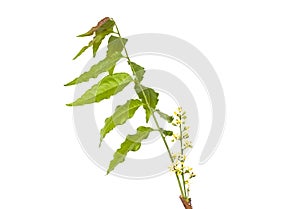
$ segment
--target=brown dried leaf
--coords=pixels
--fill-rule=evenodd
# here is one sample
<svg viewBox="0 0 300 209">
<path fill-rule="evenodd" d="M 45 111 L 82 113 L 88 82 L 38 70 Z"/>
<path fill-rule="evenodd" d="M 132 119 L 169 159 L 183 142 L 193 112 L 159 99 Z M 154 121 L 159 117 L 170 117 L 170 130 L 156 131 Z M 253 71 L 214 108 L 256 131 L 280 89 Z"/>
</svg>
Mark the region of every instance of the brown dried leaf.
<svg viewBox="0 0 300 209">
<path fill-rule="evenodd" d="M 90 29 L 89 31 L 83 34 L 76 36 L 78 37 L 82 37 L 94 35 L 92 34 L 95 32 L 109 20 L 111 20 L 111 18 L 107 17 L 104 18 L 98 22 L 98 24 Z"/>
</svg>

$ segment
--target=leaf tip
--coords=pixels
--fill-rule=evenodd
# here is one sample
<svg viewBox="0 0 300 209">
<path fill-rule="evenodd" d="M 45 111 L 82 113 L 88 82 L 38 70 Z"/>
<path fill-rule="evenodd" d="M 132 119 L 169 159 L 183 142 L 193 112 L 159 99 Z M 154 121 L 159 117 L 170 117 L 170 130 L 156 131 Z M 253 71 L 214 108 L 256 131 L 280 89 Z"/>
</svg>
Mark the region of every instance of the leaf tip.
<svg viewBox="0 0 300 209">
<path fill-rule="evenodd" d="M 69 82 L 66 84 L 63 85 L 65 86 L 70 86 L 76 84 L 77 84 L 78 79 L 77 78 L 73 80 L 74 81 Z"/>
<path fill-rule="evenodd" d="M 106 176 L 110 174 L 114 169 L 115 168 L 110 166 L 112 165 L 110 165 L 106 172 Z"/>
</svg>

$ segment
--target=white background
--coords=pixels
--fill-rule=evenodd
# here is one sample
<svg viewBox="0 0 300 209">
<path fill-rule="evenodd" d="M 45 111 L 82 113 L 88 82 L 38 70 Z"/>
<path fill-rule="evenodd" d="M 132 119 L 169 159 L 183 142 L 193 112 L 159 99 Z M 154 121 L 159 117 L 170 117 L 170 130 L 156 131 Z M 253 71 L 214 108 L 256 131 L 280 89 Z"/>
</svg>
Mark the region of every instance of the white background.
<svg viewBox="0 0 300 209">
<path fill-rule="evenodd" d="M 91 53 L 86 54 L 77 61 L 70 61 L 74 54 L 86 41 L 74 37 L 79 33 L 83 32 L 104 16 L 112 16 L 118 23 L 124 36 L 148 32 L 167 33 L 186 40 L 194 45 L 204 53 L 217 71 L 225 92 L 227 107 L 227 121 L 223 139 L 216 153 L 208 163 L 201 166 L 193 165 L 199 174 L 192 186 L 194 208 L 216 209 L 279 208 L 299 209 L 300 205 L 299 199 L 300 187 L 299 151 L 300 145 L 299 120 L 300 116 L 299 81 L 300 56 L 299 1 L 256 0 L 248 1 L 235 0 L 185 1 L 88 1 L 11 1 L 0 2 L 1 37 L 0 42 L 1 57 L 0 66 L 1 71 L 0 148 L 0 208 L 10 209 L 29 208 L 33 209 L 74 208 L 137 208 L 182 208 L 178 198 L 179 193 L 174 178 L 167 175 L 154 179 L 141 181 L 133 181 L 107 176 L 87 158 L 76 140 L 76 134 L 73 127 L 72 110 L 63 105 L 73 99 L 73 88 L 64 88 L 63 84 L 81 70 Z"/>
</svg>

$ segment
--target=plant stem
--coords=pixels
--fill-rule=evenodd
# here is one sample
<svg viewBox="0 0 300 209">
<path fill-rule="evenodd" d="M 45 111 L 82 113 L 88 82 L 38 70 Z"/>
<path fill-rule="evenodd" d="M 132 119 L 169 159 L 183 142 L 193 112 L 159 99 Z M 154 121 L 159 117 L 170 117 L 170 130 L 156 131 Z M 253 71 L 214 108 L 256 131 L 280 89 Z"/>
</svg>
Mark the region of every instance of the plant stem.
<svg viewBox="0 0 300 209">
<path fill-rule="evenodd" d="M 168 154 L 172 164 L 174 163 L 174 159 L 172 157 L 171 152 L 162 131 L 154 114 L 154 112 L 150 106 L 142 87 L 139 80 L 137 80 L 136 84 L 137 84 L 141 91 L 145 99 L 146 104 L 148 107 L 154 120 L 156 127 L 158 130 L 160 134 L 166 148 L 168 152 Z M 118 35 L 123 46 L 126 56 L 125 56 L 135 76 L 136 73 L 133 67 L 132 66 L 130 58 L 127 50 L 123 41 L 117 25 L 115 24 L 117 32 Z M 182 187 L 179 177 L 175 172 L 176 177 L 180 190 L 182 197 L 184 197 L 185 196 Z M 182 182 L 183 184 L 184 186 L 184 182 Z"/>
<path fill-rule="evenodd" d="M 183 145 L 183 138 L 182 134 L 183 134 L 182 128 L 182 124 L 180 123 L 180 137 L 179 135 L 180 139 L 179 137 L 180 141 L 181 151 L 182 158 L 184 153 L 183 150 L 184 152 Z M 187 198 L 187 194 L 186 190 L 185 179 L 183 171 L 183 165 L 181 165 L 182 171 L 182 175 L 181 173 L 182 179 L 184 190 L 184 196 L 183 196 L 186 200 Z M 179 118 L 181 123 L 181 121 L 182 119 L 181 116 Z"/>
</svg>

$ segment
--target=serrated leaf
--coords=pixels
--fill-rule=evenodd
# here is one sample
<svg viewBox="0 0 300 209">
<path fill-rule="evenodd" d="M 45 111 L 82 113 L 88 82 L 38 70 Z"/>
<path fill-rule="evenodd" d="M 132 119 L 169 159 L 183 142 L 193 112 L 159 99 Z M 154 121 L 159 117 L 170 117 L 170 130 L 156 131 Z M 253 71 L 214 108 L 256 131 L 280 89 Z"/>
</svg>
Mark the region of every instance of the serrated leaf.
<svg viewBox="0 0 300 209">
<path fill-rule="evenodd" d="M 111 76 L 113 73 L 116 63 L 124 56 L 120 53 L 124 50 L 124 46 L 127 42 L 127 39 L 122 38 L 123 44 L 122 43 L 119 37 L 111 36 L 109 39 L 107 48 L 108 48 L 106 56 L 104 59 L 91 67 L 90 70 L 84 73 L 77 78 L 74 79 L 70 82 L 64 85 L 68 86 L 88 81 L 92 78 L 95 78 L 100 74 L 104 72 L 108 72 Z M 95 46 L 96 41 L 100 41 L 99 45 L 104 38 L 106 36 L 102 37 L 100 34 L 97 40 L 97 36 L 87 47 L 93 45 L 93 50 L 94 56 L 97 51 L 99 46 Z M 83 51 L 75 57 L 75 58 L 79 56 L 79 55 L 83 53 Z M 107 33 L 102 33 L 105 35 Z"/>
<path fill-rule="evenodd" d="M 125 123 L 128 119 L 132 118 L 136 111 L 142 104 L 143 103 L 139 100 L 138 99 L 132 100 L 134 99 L 130 100 L 129 100 L 124 104 L 116 107 L 115 111 L 111 117 L 106 118 L 104 127 L 101 129 L 100 134 L 100 145 L 107 133 L 108 133 L 112 130 L 118 125 L 121 125 Z"/>
<path fill-rule="evenodd" d="M 123 51 L 124 47 L 124 46 L 127 42 L 127 39 L 123 38 L 122 37 L 123 45 L 122 42 L 121 43 L 120 38 L 114 36 L 110 36 L 109 41 L 108 39 L 108 44 L 107 48 L 108 48 L 106 56 L 109 57 L 113 55 L 113 54 L 117 52 L 121 53 Z M 113 74 L 115 66 L 113 66 L 109 71 L 108 69 L 109 74 Z"/>
<path fill-rule="evenodd" d="M 158 96 L 160 95 L 151 88 L 146 87 L 141 85 L 137 85 L 136 83 L 135 88 L 135 90 L 138 95 L 138 96 L 142 101 L 144 103 L 143 108 L 145 109 L 146 115 L 146 122 L 148 122 L 150 118 L 151 114 L 151 109 L 155 109 L 158 102 Z"/>
<path fill-rule="evenodd" d="M 107 171 L 107 174 L 114 170 L 117 165 L 125 161 L 126 155 L 127 157 L 128 152 L 132 151 L 136 151 L 140 148 L 142 140 L 147 139 L 151 131 L 153 131 L 153 128 L 141 126 L 137 128 L 137 130 L 136 134 L 130 135 L 127 136 L 125 140 L 121 145 L 121 146 L 115 153 L 113 157 L 113 160 L 111 160 L 109 167 Z"/>
<path fill-rule="evenodd" d="M 143 80 L 143 77 L 145 73 L 145 71 L 143 67 L 133 62 L 129 63 L 130 67 L 131 66 L 133 73 L 136 77 L 137 81 L 140 82 Z"/>
<path fill-rule="evenodd" d="M 95 57 L 98 50 L 103 40 L 106 36 L 112 32 L 112 28 L 111 30 L 106 30 L 101 33 L 97 34 L 96 35 L 94 39 L 93 46 L 93 57 Z"/>
<path fill-rule="evenodd" d="M 77 106 L 94 103 L 95 102 L 99 102 L 103 100 L 103 99 L 107 99 L 121 91 L 132 81 L 132 79 L 130 75 L 126 73 L 117 73 L 115 74 L 106 76 L 97 84 L 93 86 L 88 90 L 79 98 L 75 101 L 72 103 L 66 105 L 69 106 Z"/>
<path fill-rule="evenodd" d="M 115 53 L 109 57 L 107 57 L 102 60 L 96 64 L 91 67 L 89 71 L 85 72 L 78 77 L 73 80 L 65 85 L 66 86 L 68 86 L 85 82 L 89 81 L 89 79 L 93 78 L 97 78 L 98 76 L 99 75 L 104 72 L 110 71 L 122 57 L 122 56 L 123 55 L 118 52 Z"/>
<path fill-rule="evenodd" d="M 107 52 L 107 56 L 111 56 L 112 54 L 116 52 L 120 52 L 121 53 L 123 51 L 124 47 L 126 44 L 128 40 L 128 39 L 116 37 L 112 35 L 111 35 L 108 41 L 108 44 L 107 48 L 108 48 Z"/>
<path fill-rule="evenodd" d="M 100 32 L 109 28 L 113 27 L 115 23 L 113 20 L 108 17 L 107 17 L 103 18 L 103 19 L 99 21 L 97 25 L 93 27 L 87 32 L 77 36 L 77 37 L 81 37 L 90 36 L 94 34 L 94 33 L 98 31 Z"/>
<path fill-rule="evenodd" d="M 95 57 L 97 51 L 102 42 L 103 39 L 109 34 L 113 32 L 113 28 L 115 24 L 115 22 L 109 18 L 107 17 L 98 22 L 97 26 L 93 27 L 87 32 L 78 36 L 79 37 L 83 37 L 93 35 L 95 32 L 95 35 L 92 41 L 90 41 L 88 45 L 83 47 L 77 54 L 73 59 L 74 60 L 82 54 L 87 49 L 92 46 L 93 46 L 93 57 Z"/>
<path fill-rule="evenodd" d="M 160 117 L 164 119 L 169 123 L 171 123 L 173 120 L 174 119 L 173 116 L 170 116 L 162 112 L 158 109 L 156 111 L 159 115 Z"/>
</svg>

